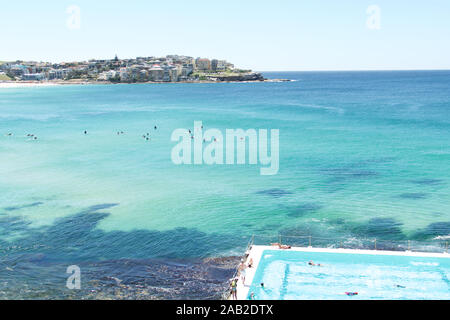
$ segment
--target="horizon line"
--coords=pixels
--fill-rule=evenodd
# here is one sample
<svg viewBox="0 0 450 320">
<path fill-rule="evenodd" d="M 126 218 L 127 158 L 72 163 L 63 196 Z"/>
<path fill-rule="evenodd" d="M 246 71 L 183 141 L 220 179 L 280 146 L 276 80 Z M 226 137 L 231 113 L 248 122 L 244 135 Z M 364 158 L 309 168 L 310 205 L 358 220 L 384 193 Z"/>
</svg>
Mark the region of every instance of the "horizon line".
<svg viewBox="0 0 450 320">
<path fill-rule="evenodd" d="M 325 69 L 315 69 L 293 70 L 254 70 L 254 72 L 373 72 L 394 71 L 450 71 L 450 68 L 446 69 Z"/>
</svg>

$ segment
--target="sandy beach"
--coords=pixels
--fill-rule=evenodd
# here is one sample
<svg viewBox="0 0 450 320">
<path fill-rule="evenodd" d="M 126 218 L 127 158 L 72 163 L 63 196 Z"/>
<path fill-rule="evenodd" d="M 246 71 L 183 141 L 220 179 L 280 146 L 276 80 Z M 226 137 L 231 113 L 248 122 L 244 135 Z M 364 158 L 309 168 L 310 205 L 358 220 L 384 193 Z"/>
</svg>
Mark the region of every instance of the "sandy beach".
<svg viewBox="0 0 450 320">
<path fill-rule="evenodd" d="M 59 83 L 47 82 L 0 82 L 0 89 L 3 88 L 16 88 L 35 87 L 52 86 L 59 85 Z"/>
</svg>

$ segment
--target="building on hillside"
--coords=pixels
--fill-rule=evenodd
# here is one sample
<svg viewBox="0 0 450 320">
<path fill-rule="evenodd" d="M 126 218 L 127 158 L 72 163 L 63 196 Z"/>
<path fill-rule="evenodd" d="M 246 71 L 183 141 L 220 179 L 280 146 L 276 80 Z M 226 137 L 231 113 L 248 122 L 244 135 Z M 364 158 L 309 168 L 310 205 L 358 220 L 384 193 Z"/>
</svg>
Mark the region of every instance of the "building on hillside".
<svg viewBox="0 0 450 320">
<path fill-rule="evenodd" d="M 144 69 L 140 70 L 139 74 L 138 79 L 140 82 L 144 82 L 148 81 L 149 75 L 148 71 Z"/>
<path fill-rule="evenodd" d="M 151 81 L 160 82 L 158 81 L 163 81 L 164 73 L 163 67 L 162 69 L 160 65 L 154 65 L 150 68 L 149 73 L 149 80 Z"/>
<path fill-rule="evenodd" d="M 206 71 L 211 70 L 211 62 L 209 59 L 197 58 L 196 61 L 196 69 L 200 71 Z"/>
<path fill-rule="evenodd" d="M 21 79 L 27 81 L 39 81 L 47 79 L 45 73 L 28 73 L 30 74 L 26 74 L 22 75 Z"/>
<path fill-rule="evenodd" d="M 28 67 L 23 65 L 14 65 L 9 69 L 9 73 L 13 75 L 13 76 L 20 77 L 27 73 L 29 73 L 28 71 Z"/>
<path fill-rule="evenodd" d="M 131 78 L 130 77 L 129 73 L 128 68 L 124 67 L 122 67 L 119 69 L 119 73 L 120 81 L 127 81 Z"/>
<path fill-rule="evenodd" d="M 192 64 L 184 64 L 182 68 L 181 76 L 186 78 L 190 76 L 193 73 L 194 69 L 194 65 Z"/>
<path fill-rule="evenodd" d="M 117 72 L 113 70 L 109 70 L 111 71 L 106 71 L 99 74 L 98 79 L 98 80 L 103 81 L 108 81 L 113 78 L 116 77 Z"/>
<path fill-rule="evenodd" d="M 163 74 L 163 81 L 166 82 L 177 82 L 178 80 L 178 72 L 176 67 L 172 65 L 164 65 L 162 68 L 164 73 Z"/>
<path fill-rule="evenodd" d="M 51 69 L 48 73 L 48 79 L 51 80 L 60 79 L 64 79 L 68 74 L 70 70 L 66 69 Z"/>
<path fill-rule="evenodd" d="M 218 60 L 217 62 L 216 71 L 225 71 L 227 67 L 227 61 L 225 60 Z"/>
<path fill-rule="evenodd" d="M 213 71 L 217 71 L 218 61 L 217 59 L 212 59 L 211 62 L 211 70 Z"/>
</svg>

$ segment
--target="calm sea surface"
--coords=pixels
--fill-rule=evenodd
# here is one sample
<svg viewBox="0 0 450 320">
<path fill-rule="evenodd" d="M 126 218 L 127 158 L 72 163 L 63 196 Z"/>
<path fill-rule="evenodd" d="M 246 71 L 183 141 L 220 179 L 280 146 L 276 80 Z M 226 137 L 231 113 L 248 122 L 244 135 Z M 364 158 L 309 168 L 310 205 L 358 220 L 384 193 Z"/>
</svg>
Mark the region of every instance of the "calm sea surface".
<svg viewBox="0 0 450 320">
<path fill-rule="evenodd" d="M 450 235 L 450 71 L 403 71 L 399 72 L 317 72 L 265 73 L 266 78 L 294 78 L 295 82 L 267 83 L 97 85 L 0 89 L 0 298 L 108 298 L 218 298 L 235 262 L 224 257 L 241 254 L 251 236 L 308 235 L 315 237 L 393 240 L 427 240 Z M 175 166 L 171 160 L 171 133 L 178 128 L 193 129 L 194 121 L 202 121 L 205 129 L 280 129 L 280 170 L 276 176 L 260 176 L 259 165 Z M 65 267 L 79 264 L 85 279 L 83 290 L 75 292 L 65 288 Z M 35 134 L 35 141 L 26 134 Z"/>
</svg>

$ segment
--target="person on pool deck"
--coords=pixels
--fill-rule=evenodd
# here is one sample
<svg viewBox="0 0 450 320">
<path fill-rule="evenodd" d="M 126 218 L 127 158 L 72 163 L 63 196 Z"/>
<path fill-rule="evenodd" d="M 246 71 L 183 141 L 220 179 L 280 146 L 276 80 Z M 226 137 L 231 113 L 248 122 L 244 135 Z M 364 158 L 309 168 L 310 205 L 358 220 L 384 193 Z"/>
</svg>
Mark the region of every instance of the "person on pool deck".
<svg viewBox="0 0 450 320">
<path fill-rule="evenodd" d="M 248 268 L 252 268 L 253 266 L 253 260 L 251 257 L 248 264 Z"/>
<path fill-rule="evenodd" d="M 243 285 L 245 286 L 246 271 L 245 268 L 241 270 L 240 273 L 241 280 Z"/>
<path fill-rule="evenodd" d="M 232 278 L 231 285 L 231 290 L 232 296 L 234 300 L 237 300 L 237 280 L 235 277 L 233 280 Z"/>
<path fill-rule="evenodd" d="M 276 246 L 280 249 L 285 249 L 283 250 L 290 249 L 291 249 L 291 246 L 287 245 L 283 245 L 279 243 L 272 243 L 271 246 Z"/>
<path fill-rule="evenodd" d="M 243 283 L 244 284 L 245 284 L 245 280 L 246 272 L 247 265 L 245 263 L 244 259 L 241 259 L 241 263 L 238 268 L 239 274 Z"/>
</svg>

